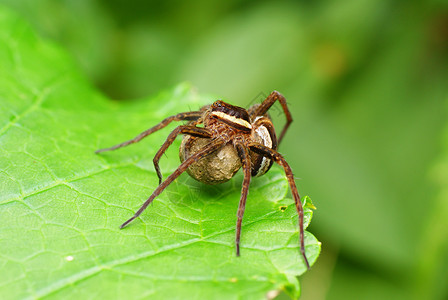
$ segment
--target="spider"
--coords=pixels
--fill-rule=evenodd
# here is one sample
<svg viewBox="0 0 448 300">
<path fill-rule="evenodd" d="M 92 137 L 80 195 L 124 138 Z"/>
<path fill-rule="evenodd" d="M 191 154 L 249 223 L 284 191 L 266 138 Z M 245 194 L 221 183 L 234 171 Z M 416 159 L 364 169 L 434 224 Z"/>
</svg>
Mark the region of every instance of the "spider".
<svg viewBox="0 0 448 300">
<path fill-rule="evenodd" d="M 169 135 L 166 140 L 156 154 L 153 161 L 159 180 L 159 185 L 134 215 L 120 226 L 121 229 L 138 217 L 159 194 L 170 184 L 185 171 L 196 180 L 209 184 L 215 184 L 227 181 L 242 167 L 244 176 L 237 215 L 235 244 L 236 248 L 236 255 L 240 257 L 240 241 L 242 221 L 251 177 L 261 176 L 267 172 L 275 161 L 283 167 L 292 192 L 299 219 L 300 251 L 307 268 L 310 268 L 305 252 L 303 220 L 304 213 L 298 190 L 295 183 L 293 173 L 289 165 L 281 154 L 277 152 L 278 145 L 282 140 L 292 121 L 292 116 L 287 106 L 286 99 L 278 91 L 274 91 L 260 104 L 255 104 L 247 110 L 241 107 L 231 105 L 220 100 L 216 100 L 213 104 L 202 107 L 199 111 L 184 112 L 168 117 L 155 126 L 141 133 L 133 139 L 111 147 L 97 150 L 96 153 L 114 150 L 138 142 L 149 135 L 165 127 L 173 121 L 189 121 L 184 125 L 177 126 Z M 160 158 L 180 133 L 185 135 L 180 148 L 181 165 L 163 181 L 159 165 Z M 286 123 L 277 141 L 273 124 L 267 112 L 276 101 L 279 101 L 286 117 Z"/>
</svg>

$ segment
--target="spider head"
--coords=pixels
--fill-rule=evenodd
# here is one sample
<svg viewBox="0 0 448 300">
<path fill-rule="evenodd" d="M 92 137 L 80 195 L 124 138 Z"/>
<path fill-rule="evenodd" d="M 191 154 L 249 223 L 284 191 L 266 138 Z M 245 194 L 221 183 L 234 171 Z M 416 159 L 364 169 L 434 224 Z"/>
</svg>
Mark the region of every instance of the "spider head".
<svg viewBox="0 0 448 300">
<path fill-rule="evenodd" d="M 221 100 L 217 100 L 212 104 L 211 109 L 211 118 L 219 119 L 224 122 L 230 124 L 238 125 L 240 127 L 246 127 L 243 129 L 251 129 L 249 114 L 246 109 L 237 106 L 231 105 Z"/>
</svg>

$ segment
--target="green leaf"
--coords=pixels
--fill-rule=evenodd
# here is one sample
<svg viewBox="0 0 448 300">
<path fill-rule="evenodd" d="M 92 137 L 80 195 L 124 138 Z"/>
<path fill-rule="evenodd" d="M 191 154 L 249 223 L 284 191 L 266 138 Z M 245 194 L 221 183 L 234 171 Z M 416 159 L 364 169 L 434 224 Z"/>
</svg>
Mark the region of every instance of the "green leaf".
<svg viewBox="0 0 448 300">
<path fill-rule="evenodd" d="M 152 158 L 174 125 L 136 144 L 117 151 L 96 155 L 93 151 L 128 139 L 172 114 L 198 108 L 211 100 L 200 96 L 186 84 L 153 97 L 132 102 L 118 103 L 106 99 L 83 78 L 69 56 L 55 45 L 37 38 L 29 27 L 13 14 L 0 8 L 0 112 L 0 294 L 3 299 L 44 298 L 48 299 L 135 298 L 165 299 L 175 297 L 203 299 L 263 299 L 269 291 L 282 289 L 293 298 L 300 294 L 297 277 L 306 270 L 298 249 L 297 215 L 292 199 L 288 196 L 288 185 L 282 170 L 276 166 L 265 176 L 253 180 L 243 222 L 241 257 L 235 257 L 234 240 L 236 217 L 242 178 L 240 174 L 226 184 L 209 186 L 196 182 L 185 174 L 167 188 L 141 216 L 122 231 L 118 226 L 133 214 L 157 186 L 157 178 L 152 165 Z M 165 175 L 173 171 L 179 163 L 177 140 L 160 164 Z M 306 251 L 312 265 L 319 254 L 320 244 L 312 234 L 306 232 Z M 307 227 L 310 221 L 312 212 L 307 207 L 305 217 Z"/>
</svg>

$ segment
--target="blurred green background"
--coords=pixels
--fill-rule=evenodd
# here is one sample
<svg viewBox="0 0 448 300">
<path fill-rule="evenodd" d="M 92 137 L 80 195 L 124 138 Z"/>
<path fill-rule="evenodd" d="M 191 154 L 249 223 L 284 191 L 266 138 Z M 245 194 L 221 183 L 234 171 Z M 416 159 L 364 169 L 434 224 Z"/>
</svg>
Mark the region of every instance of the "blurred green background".
<svg viewBox="0 0 448 300">
<path fill-rule="evenodd" d="M 316 265 L 302 279 L 302 299 L 448 299 L 448 1 L 414 1 L 353 0 L 343 1 L 231 1 L 214 2 L 202 0 L 159 2 L 152 1 L 86 0 L 0 0 L 0 4 L 8 6 L 26 18 L 41 35 L 58 43 L 70 51 L 92 83 L 111 98 L 126 101 L 147 96 L 188 80 L 202 93 L 211 94 L 235 104 L 246 107 L 276 89 L 286 96 L 295 120 L 280 149 L 294 169 L 301 193 L 311 197 L 318 209 L 310 229 L 323 243 L 323 252 Z M 271 112 L 278 125 L 285 121 L 278 106 Z"/>
</svg>

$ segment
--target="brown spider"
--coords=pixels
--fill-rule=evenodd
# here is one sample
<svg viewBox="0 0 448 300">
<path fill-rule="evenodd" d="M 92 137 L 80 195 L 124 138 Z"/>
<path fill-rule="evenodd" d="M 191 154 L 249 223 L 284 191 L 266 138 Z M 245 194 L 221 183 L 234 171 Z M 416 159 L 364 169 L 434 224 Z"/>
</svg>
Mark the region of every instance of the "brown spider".
<svg viewBox="0 0 448 300">
<path fill-rule="evenodd" d="M 119 227 L 122 228 L 138 217 L 159 194 L 182 173 L 186 171 L 197 180 L 209 184 L 214 184 L 227 181 L 242 167 L 244 175 L 241 194 L 237 216 L 236 233 L 236 256 L 240 255 L 240 240 L 242 220 L 245 208 L 251 176 L 261 176 L 267 172 L 275 161 L 284 168 L 294 199 L 299 218 L 300 246 L 301 254 L 307 267 L 310 268 L 305 252 L 303 222 L 304 214 L 302 205 L 291 168 L 282 155 L 277 152 L 277 147 L 292 121 L 292 117 L 287 106 L 286 100 L 279 92 L 274 91 L 260 104 L 256 104 L 247 109 L 231 105 L 219 100 L 210 105 L 204 106 L 200 111 L 184 112 L 167 118 L 155 126 L 143 132 L 133 139 L 111 147 L 97 150 L 96 153 L 113 150 L 138 142 L 147 136 L 165 127 L 172 121 L 190 121 L 185 125 L 180 125 L 172 131 L 154 157 L 153 161 L 159 180 L 159 185 L 136 213 Z M 159 166 L 159 159 L 180 133 L 185 135 L 180 149 L 181 165 L 162 183 L 162 176 Z M 286 123 L 277 142 L 276 135 L 273 124 L 267 112 L 278 99 L 286 116 Z M 203 127 L 196 126 L 203 123 Z"/>
</svg>

